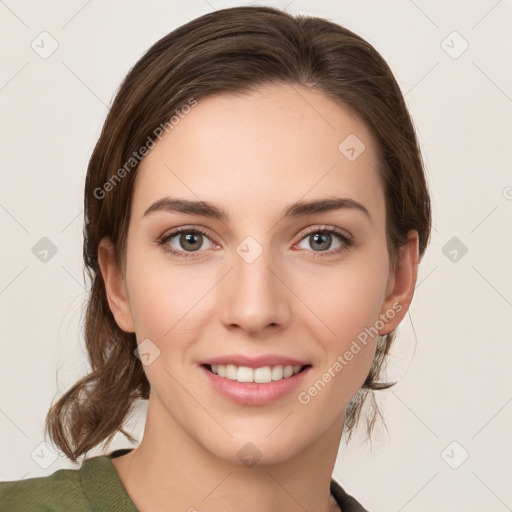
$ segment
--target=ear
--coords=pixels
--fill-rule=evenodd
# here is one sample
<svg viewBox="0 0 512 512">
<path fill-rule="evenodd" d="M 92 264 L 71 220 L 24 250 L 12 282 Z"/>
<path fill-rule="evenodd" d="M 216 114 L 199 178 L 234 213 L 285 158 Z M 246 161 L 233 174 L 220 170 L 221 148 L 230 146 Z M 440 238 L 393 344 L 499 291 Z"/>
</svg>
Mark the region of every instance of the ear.
<svg viewBox="0 0 512 512">
<path fill-rule="evenodd" d="M 412 300 L 417 278 L 419 254 L 419 247 L 418 232 L 412 229 L 408 235 L 408 239 L 405 245 L 401 246 L 399 250 L 399 261 L 396 271 L 391 271 L 388 281 L 385 300 L 382 307 L 380 318 L 385 321 L 385 326 L 379 334 L 384 335 L 396 329 L 405 316 Z"/>
<path fill-rule="evenodd" d="M 98 248 L 98 262 L 105 285 L 106 293 L 110 309 L 119 327 L 126 332 L 135 332 L 133 319 L 126 285 L 122 269 L 119 268 L 115 261 L 115 253 L 113 244 L 110 238 L 104 237 L 100 242 Z"/>
</svg>

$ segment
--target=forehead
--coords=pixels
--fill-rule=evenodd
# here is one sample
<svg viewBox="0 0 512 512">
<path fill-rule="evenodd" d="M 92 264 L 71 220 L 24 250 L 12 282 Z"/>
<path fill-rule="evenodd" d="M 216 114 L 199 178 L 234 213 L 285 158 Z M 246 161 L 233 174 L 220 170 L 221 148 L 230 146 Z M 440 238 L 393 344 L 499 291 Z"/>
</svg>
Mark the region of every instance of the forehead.
<svg viewBox="0 0 512 512">
<path fill-rule="evenodd" d="M 281 212 L 283 205 L 302 199 L 331 196 L 349 197 L 363 203 L 378 216 L 384 207 L 382 186 L 377 172 L 378 150 L 373 136 L 363 123 L 350 109 L 332 101 L 320 91 L 289 84 L 263 86 L 249 94 L 222 93 L 199 99 L 196 105 L 160 140 L 139 165 L 135 185 L 133 212 L 140 215 L 153 202 L 167 195 L 212 202 L 237 215 L 266 211 Z"/>
</svg>

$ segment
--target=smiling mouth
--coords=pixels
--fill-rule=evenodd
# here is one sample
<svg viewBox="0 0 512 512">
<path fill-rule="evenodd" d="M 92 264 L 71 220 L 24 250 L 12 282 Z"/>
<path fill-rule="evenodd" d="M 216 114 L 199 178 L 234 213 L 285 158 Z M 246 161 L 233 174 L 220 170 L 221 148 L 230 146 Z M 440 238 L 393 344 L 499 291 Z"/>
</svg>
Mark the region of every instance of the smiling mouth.
<svg viewBox="0 0 512 512">
<path fill-rule="evenodd" d="M 224 378 L 242 383 L 268 383 L 289 378 L 303 371 L 312 365 L 299 365 L 293 366 L 289 365 L 285 366 L 281 365 L 267 366 L 257 368 L 253 368 L 244 366 L 238 366 L 231 364 L 224 365 L 218 364 L 214 365 L 205 364 L 204 367 L 214 374 Z"/>
</svg>

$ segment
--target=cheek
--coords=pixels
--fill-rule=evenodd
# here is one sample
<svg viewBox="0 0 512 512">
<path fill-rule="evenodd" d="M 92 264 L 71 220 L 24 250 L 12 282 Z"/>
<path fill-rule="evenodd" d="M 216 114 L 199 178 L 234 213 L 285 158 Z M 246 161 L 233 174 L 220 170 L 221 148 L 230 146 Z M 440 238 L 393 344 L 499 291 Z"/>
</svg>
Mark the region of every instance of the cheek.
<svg viewBox="0 0 512 512">
<path fill-rule="evenodd" d="M 325 325 L 326 339 L 338 340 L 336 344 L 340 349 L 346 341 L 354 338 L 366 328 L 374 325 L 379 316 L 383 301 L 388 275 L 384 264 L 365 259 L 353 264 L 341 265 L 337 268 L 332 268 L 327 272 L 323 270 L 314 274 L 308 273 L 308 280 L 300 279 L 297 294 L 311 310 L 307 316 L 313 315 Z"/>
<path fill-rule="evenodd" d="M 151 254 L 133 251 L 131 261 L 127 267 L 130 299 L 138 341 L 148 337 L 162 350 L 169 351 L 171 346 L 173 350 L 178 350 L 180 344 L 191 337 L 190 328 L 202 315 L 201 311 L 205 309 L 203 301 L 215 283 L 214 276 L 200 271 L 198 266 L 196 271 L 187 271 L 185 267 L 168 262 L 162 255 Z"/>
<path fill-rule="evenodd" d="M 309 286 L 302 285 L 300 292 L 306 304 L 311 304 L 317 319 L 308 312 L 304 325 L 310 328 L 313 337 L 323 347 L 324 359 L 319 368 L 321 384 L 326 383 L 330 390 L 326 393 L 325 398 L 330 394 L 335 404 L 348 403 L 364 382 L 369 371 L 374 357 L 378 330 L 377 326 L 384 296 L 388 277 L 386 256 L 377 245 L 373 251 L 368 251 L 364 257 L 356 258 L 324 274 L 317 273 L 308 280 Z"/>
<path fill-rule="evenodd" d="M 377 340 L 376 331 L 372 330 L 380 311 L 382 285 L 379 281 L 378 274 L 358 273 L 353 272 L 343 276 L 342 285 L 331 284 L 323 294 L 318 290 L 310 293 L 309 297 L 315 305 L 320 307 L 318 315 L 322 322 L 306 321 L 304 325 L 310 328 L 313 336 L 323 353 L 315 372 L 300 391 L 298 401 L 310 417 L 323 417 L 327 425 L 335 421 L 337 416 L 349 403 L 363 384 L 369 372 L 374 358 Z"/>
</svg>

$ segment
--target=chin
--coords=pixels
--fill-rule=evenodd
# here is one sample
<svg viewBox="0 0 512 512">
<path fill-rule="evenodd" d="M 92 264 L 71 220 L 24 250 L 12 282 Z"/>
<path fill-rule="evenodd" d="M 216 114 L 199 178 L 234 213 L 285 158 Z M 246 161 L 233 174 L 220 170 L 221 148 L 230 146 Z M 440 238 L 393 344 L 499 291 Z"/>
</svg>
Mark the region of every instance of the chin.
<svg viewBox="0 0 512 512">
<path fill-rule="evenodd" d="M 230 463 L 248 467 L 277 464 L 285 462 L 293 458 L 308 446 L 312 441 L 308 443 L 303 428 L 299 438 L 294 432 L 290 432 L 290 425 L 276 427 L 281 419 L 272 427 L 276 430 L 269 435 L 272 429 L 263 432 L 245 429 L 242 433 L 237 433 L 227 429 L 233 435 L 233 439 L 226 434 L 216 438 L 210 435 L 203 437 L 203 447 L 213 455 Z"/>
</svg>

